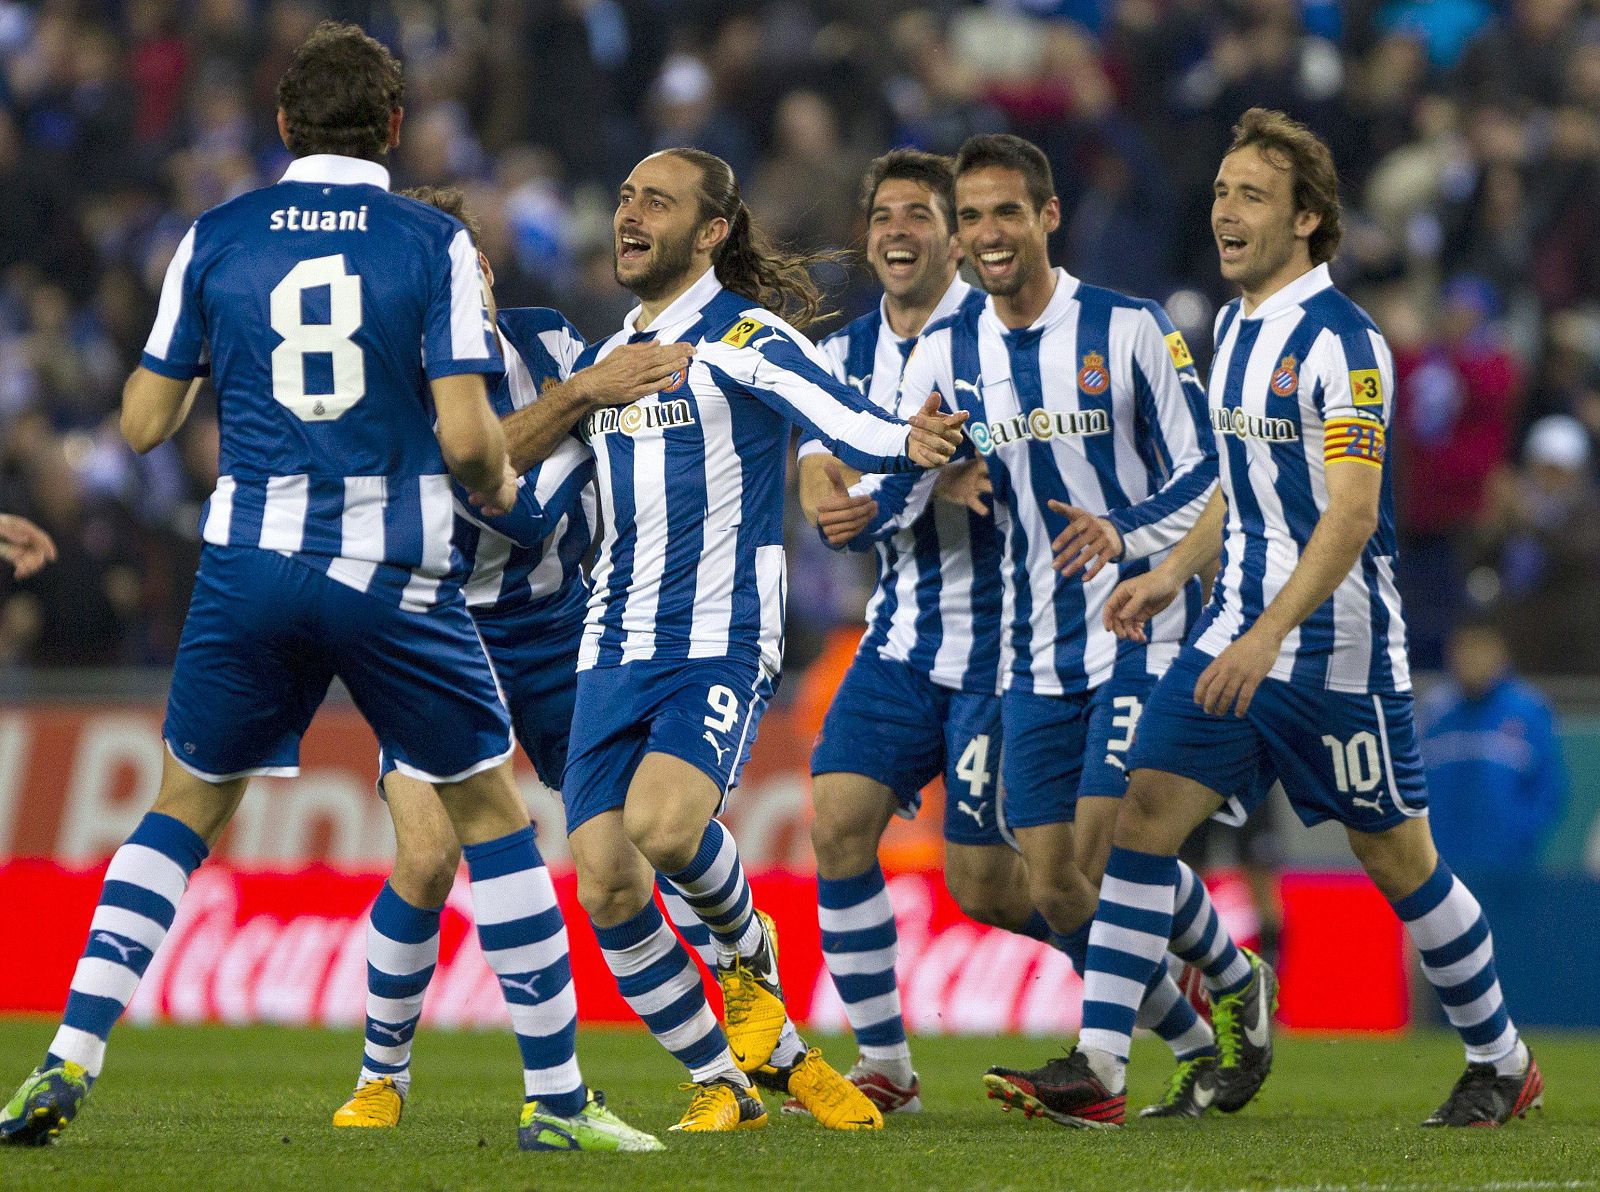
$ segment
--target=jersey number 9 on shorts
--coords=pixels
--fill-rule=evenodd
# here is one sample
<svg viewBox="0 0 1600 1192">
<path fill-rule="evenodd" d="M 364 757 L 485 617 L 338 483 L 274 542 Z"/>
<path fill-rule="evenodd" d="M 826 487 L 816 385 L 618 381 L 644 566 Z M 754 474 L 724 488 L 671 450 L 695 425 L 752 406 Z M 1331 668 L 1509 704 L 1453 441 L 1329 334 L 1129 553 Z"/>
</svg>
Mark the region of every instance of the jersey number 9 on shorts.
<svg viewBox="0 0 1600 1192">
<path fill-rule="evenodd" d="M 739 715 L 738 699 L 732 690 L 721 684 L 708 688 L 707 701 L 711 713 L 705 717 L 703 723 L 712 730 L 719 733 L 725 733 L 732 727 Z"/>
<path fill-rule="evenodd" d="M 365 396 L 364 352 L 351 338 L 361 326 L 362 312 L 360 277 L 346 272 L 344 255 L 337 254 L 301 261 L 270 291 L 270 324 L 283 341 L 271 352 L 273 398 L 305 422 L 330 421 L 338 418 Z M 332 392 L 309 394 L 306 385 L 306 356 L 322 355 L 331 359 Z M 304 296 L 306 291 L 324 287 L 328 290 L 329 320 L 325 323 L 304 322 Z"/>
</svg>

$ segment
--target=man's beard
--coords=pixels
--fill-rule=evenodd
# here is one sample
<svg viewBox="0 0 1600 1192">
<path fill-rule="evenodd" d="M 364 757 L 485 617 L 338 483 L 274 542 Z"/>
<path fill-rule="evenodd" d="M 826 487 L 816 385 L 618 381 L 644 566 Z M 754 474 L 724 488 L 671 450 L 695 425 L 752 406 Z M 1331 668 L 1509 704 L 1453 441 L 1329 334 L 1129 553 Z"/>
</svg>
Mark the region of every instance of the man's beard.
<svg viewBox="0 0 1600 1192">
<path fill-rule="evenodd" d="M 693 261 L 693 232 L 675 240 L 656 240 L 653 245 L 653 258 L 648 267 L 631 281 L 624 280 L 614 265 L 614 274 L 618 282 L 641 299 L 648 301 L 663 296 L 683 280 Z"/>
</svg>

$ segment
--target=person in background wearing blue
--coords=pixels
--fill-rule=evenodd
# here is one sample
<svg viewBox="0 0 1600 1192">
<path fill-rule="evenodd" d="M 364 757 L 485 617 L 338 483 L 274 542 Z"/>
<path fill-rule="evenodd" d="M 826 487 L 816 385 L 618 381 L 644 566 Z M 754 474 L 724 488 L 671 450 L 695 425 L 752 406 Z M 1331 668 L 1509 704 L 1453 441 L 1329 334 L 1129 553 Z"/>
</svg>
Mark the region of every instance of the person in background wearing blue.
<svg viewBox="0 0 1600 1192">
<path fill-rule="evenodd" d="M 1537 867 L 1542 846 L 1559 820 L 1567 799 L 1568 779 L 1550 703 L 1540 691 L 1514 673 L 1505 639 L 1495 626 L 1471 620 L 1455 629 L 1447 649 L 1448 679 L 1425 700 L 1421 709 L 1422 749 L 1429 790 L 1435 794 L 1429 811 L 1438 851 L 1462 872 L 1526 872 Z"/>
</svg>

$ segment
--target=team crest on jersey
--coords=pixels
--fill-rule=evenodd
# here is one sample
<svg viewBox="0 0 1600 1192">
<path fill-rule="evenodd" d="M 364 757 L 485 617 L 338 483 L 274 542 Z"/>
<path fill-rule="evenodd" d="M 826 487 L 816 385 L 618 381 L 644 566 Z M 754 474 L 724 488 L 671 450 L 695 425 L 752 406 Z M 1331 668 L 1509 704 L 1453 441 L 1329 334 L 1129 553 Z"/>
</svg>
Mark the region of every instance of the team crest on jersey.
<svg viewBox="0 0 1600 1192">
<path fill-rule="evenodd" d="M 736 348 L 744 348 L 758 332 L 764 329 L 765 325 L 755 319 L 744 318 L 739 321 L 721 338 L 721 342 Z"/>
<path fill-rule="evenodd" d="M 1078 385 L 1083 392 L 1092 396 L 1097 396 L 1105 392 L 1111 382 L 1104 357 L 1092 350 L 1083 357 L 1083 363 L 1078 376 Z"/>
<path fill-rule="evenodd" d="M 1292 354 L 1284 356 L 1270 381 L 1271 391 L 1279 396 L 1290 396 L 1298 390 L 1299 383 L 1296 358 Z"/>
<path fill-rule="evenodd" d="M 683 387 L 687 380 L 687 370 L 681 367 L 670 376 L 660 392 L 667 393 L 675 391 Z"/>
</svg>

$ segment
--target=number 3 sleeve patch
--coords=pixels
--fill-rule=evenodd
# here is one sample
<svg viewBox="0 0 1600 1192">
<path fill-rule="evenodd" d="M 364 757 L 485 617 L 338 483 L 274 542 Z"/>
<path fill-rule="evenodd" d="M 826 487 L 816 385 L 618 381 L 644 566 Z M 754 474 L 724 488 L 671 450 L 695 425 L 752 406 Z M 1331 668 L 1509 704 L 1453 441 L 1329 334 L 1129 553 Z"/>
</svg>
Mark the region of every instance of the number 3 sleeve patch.
<svg viewBox="0 0 1600 1192">
<path fill-rule="evenodd" d="M 765 326 L 758 321 L 750 318 L 744 318 L 735 324 L 722 338 L 721 342 L 736 348 L 741 348 L 747 345 L 751 338 Z"/>
<path fill-rule="evenodd" d="M 1382 406 L 1383 402 L 1382 380 L 1378 369 L 1352 370 L 1348 375 L 1354 406 Z"/>
<path fill-rule="evenodd" d="M 1194 361 L 1191 353 L 1181 332 L 1175 330 L 1164 337 L 1169 353 L 1176 368 L 1181 369 L 1192 365 Z"/>
<path fill-rule="evenodd" d="M 1330 419 L 1324 426 L 1324 463 L 1352 460 L 1380 468 L 1385 457 L 1385 433 L 1382 424 L 1363 417 Z"/>
</svg>

